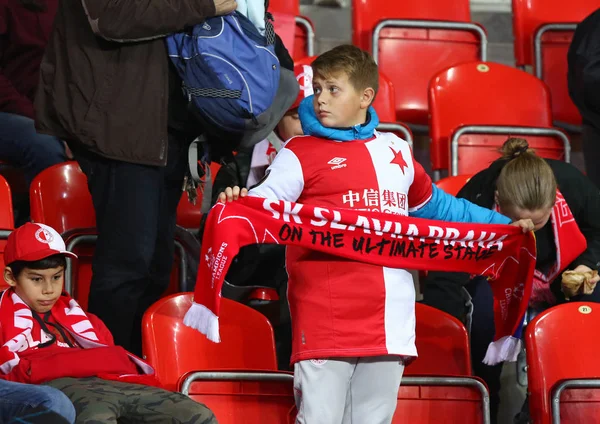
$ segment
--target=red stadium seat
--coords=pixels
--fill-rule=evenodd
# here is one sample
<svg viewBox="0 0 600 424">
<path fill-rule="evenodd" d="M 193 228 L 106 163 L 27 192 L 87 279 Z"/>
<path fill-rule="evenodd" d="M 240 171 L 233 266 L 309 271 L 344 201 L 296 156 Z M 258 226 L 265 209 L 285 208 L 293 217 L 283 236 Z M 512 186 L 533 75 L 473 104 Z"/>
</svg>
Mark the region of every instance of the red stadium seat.
<svg viewBox="0 0 600 424">
<path fill-rule="evenodd" d="M 143 352 L 149 363 L 155 368 L 157 377 L 164 386 L 171 390 L 175 389 L 181 376 L 188 372 L 202 370 L 258 370 L 277 371 L 277 364 L 273 331 L 270 323 L 263 315 L 240 303 L 222 297 L 219 322 L 221 339 L 221 343 L 213 343 L 197 331 L 183 324 L 183 318 L 192 303 L 192 293 L 180 293 L 163 298 L 148 309 L 143 317 Z"/>
<path fill-rule="evenodd" d="M 427 99 L 427 87 L 432 76 L 441 70 L 461 62 L 480 59 L 486 61 L 487 37 L 483 28 L 476 24 L 470 22 L 469 0 L 454 1 L 436 0 L 397 2 L 385 0 L 354 0 L 352 5 L 353 41 L 355 45 L 371 51 L 381 70 L 393 81 L 396 91 L 396 120 L 413 124 L 415 128 L 422 129 L 427 125 L 428 104 Z"/>
<path fill-rule="evenodd" d="M 600 305 L 593 303 L 572 302 L 551 308 L 538 315 L 526 328 L 525 336 L 529 401 L 529 406 L 532 420 L 537 424 L 561 423 L 597 423 L 600 416 L 600 362 L 596 359 L 600 345 L 594 335 L 596 330 L 600 327 Z"/>
<path fill-rule="evenodd" d="M 61 234 L 71 229 L 95 227 L 95 213 L 87 184 L 87 178 L 76 162 L 67 162 L 52 166 L 41 172 L 33 181 L 30 188 L 31 221 L 43 223 L 50 226 Z"/>
<path fill-rule="evenodd" d="M 517 136 L 526 138 L 531 148 L 535 150 L 538 155 L 545 158 L 566 161 L 570 161 L 570 145 L 568 137 L 560 130 L 552 128 L 534 128 L 518 127 L 514 128 L 501 126 L 463 126 L 452 132 L 451 139 L 451 175 L 474 174 L 484 169 L 501 156 L 500 148 L 509 136 Z"/>
<path fill-rule="evenodd" d="M 289 16 L 293 17 L 296 26 L 293 46 L 291 45 L 282 37 L 285 45 L 291 53 L 294 60 L 297 60 L 307 56 L 312 56 L 315 54 L 314 41 L 315 35 L 314 30 L 314 26 L 308 18 L 300 14 L 299 0 L 278 0 L 269 2 L 269 11 L 274 15 L 274 27 L 276 32 L 281 36 L 280 32 L 287 30 L 283 25 L 289 24 Z"/>
<path fill-rule="evenodd" d="M 8 183 L 4 177 L 0 176 L 0 230 L 10 230 L 14 229 L 14 222 L 12 200 L 11 194 L 11 190 Z"/>
<path fill-rule="evenodd" d="M 485 422 L 484 417 L 489 419 L 489 402 L 487 389 L 480 380 L 472 376 L 468 334 L 464 325 L 453 317 L 439 310 L 417 303 L 416 308 L 416 344 L 419 357 L 411 364 L 406 367 L 399 392 L 397 408 L 392 423 L 440 423 L 444 422 L 477 423 Z"/>
<path fill-rule="evenodd" d="M 294 424 L 296 413 L 293 390 L 293 374 L 277 372 L 239 372 L 205 371 L 187 374 L 178 390 L 199 402 L 206 404 L 214 413 L 220 424 L 262 424 L 266 423 L 279 424 Z"/>
<path fill-rule="evenodd" d="M 46 169 L 36 176 L 32 182 L 30 188 L 31 221 L 42 223 L 52 227 L 62 234 L 68 249 L 79 255 L 76 263 L 68 258 L 65 276 L 65 290 L 77 300 L 83 309 L 87 309 L 89 291 L 92 274 L 91 264 L 97 237 L 95 213 L 91 196 L 88 190 L 86 177 L 76 162 L 65 162 Z M 182 254 L 181 245 L 176 242 L 176 258 L 171 277 L 171 284 L 167 293 L 178 291 L 180 286 L 179 272 Z"/>
<path fill-rule="evenodd" d="M 449 68 L 439 73 L 432 79 L 429 90 L 431 149 L 432 168 L 436 170 L 449 169 L 453 175 L 458 175 L 458 151 L 453 152 L 456 161 L 450 169 L 450 146 L 453 135 L 459 138 L 459 128 L 465 126 L 490 126 L 503 128 L 488 127 L 487 132 L 480 128 L 462 129 L 462 136 L 470 129 L 469 142 L 465 140 L 460 142 L 467 145 L 475 140 L 478 134 L 488 141 L 480 142 L 485 145 L 491 143 L 490 134 L 499 134 L 505 137 L 511 134 L 531 135 L 532 127 L 542 129 L 545 135 L 552 133 L 554 138 L 559 137 L 563 140 L 565 160 L 569 160 L 568 140 L 557 131 L 549 131 L 552 127 L 552 121 L 549 89 L 543 82 L 526 72 L 496 63 L 470 62 Z M 472 169 L 460 173 L 473 173 Z M 551 147 L 555 141 L 549 141 Z"/>
<path fill-rule="evenodd" d="M 0 255 L 0 266 L 3 271 L 5 266 L 4 259 L 4 250 L 6 245 L 6 241 L 10 233 L 14 228 L 14 222 L 12 201 L 11 192 L 8 182 L 0 175 Z M 7 286 L 3 278 L 0 280 L 0 290 L 4 290 Z"/>
<path fill-rule="evenodd" d="M 300 15 L 300 0 L 269 0 L 269 11 L 273 13 L 285 13 L 297 16 Z"/>
<path fill-rule="evenodd" d="M 456 196 L 458 193 L 470 179 L 473 175 L 465 175 L 450 176 L 439 180 L 435 183 L 438 188 L 449 194 Z"/>
<path fill-rule="evenodd" d="M 514 43 L 516 62 L 517 66 L 533 65 L 535 74 L 549 85 L 552 95 L 552 108 L 555 121 L 562 124 L 581 125 L 581 116 L 569 96 L 567 84 L 567 53 L 576 25 L 600 6 L 597 0 L 576 0 L 566 3 L 561 0 L 512 0 Z"/>
</svg>

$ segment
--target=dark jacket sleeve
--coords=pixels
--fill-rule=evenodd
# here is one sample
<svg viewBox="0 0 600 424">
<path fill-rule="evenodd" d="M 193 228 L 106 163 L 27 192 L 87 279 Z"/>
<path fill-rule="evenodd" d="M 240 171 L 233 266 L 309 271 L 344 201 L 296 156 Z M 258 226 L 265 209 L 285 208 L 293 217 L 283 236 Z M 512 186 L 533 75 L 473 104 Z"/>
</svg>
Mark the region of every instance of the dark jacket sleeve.
<svg viewBox="0 0 600 424">
<path fill-rule="evenodd" d="M 110 41 L 123 42 L 129 42 L 144 41 L 163 37 L 171 33 L 176 32 L 200 23 L 208 17 L 215 16 L 215 5 L 213 0 L 80 0 L 82 4 L 92 29 L 95 34 Z"/>
<path fill-rule="evenodd" d="M 552 160 L 551 164 L 556 175 L 559 188 L 572 212 L 577 224 L 587 241 L 587 249 L 575 260 L 571 266 L 575 267 L 579 265 L 584 265 L 597 270 L 600 268 L 600 191 L 588 178 L 572 165 L 565 163 Z"/>
<path fill-rule="evenodd" d="M 4 2 L 0 2 L 0 112 L 13 113 L 28 117 L 33 119 L 34 115 L 33 109 L 33 105 L 30 99 L 20 93 L 14 86 L 11 80 L 5 76 L 2 67 L 3 57 L 6 47 L 10 41 L 9 40 L 8 6 Z"/>
</svg>

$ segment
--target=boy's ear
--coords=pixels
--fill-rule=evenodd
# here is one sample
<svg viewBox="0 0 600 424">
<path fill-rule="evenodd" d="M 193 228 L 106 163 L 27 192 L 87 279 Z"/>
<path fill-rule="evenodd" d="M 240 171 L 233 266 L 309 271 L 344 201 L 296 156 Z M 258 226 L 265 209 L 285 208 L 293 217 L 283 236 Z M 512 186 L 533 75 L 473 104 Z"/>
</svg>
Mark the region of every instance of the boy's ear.
<svg viewBox="0 0 600 424">
<path fill-rule="evenodd" d="M 4 279 L 7 284 L 12 287 L 15 287 L 17 284 L 16 278 L 13 273 L 11 268 L 9 267 L 5 267 L 4 274 Z"/>
<path fill-rule="evenodd" d="M 373 88 L 369 87 L 365 89 L 364 89 L 362 94 L 361 103 L 361 109 L 366 109 L 371 105 L 373 101 L 375 96 L 375 92 Z"/>
</svg>

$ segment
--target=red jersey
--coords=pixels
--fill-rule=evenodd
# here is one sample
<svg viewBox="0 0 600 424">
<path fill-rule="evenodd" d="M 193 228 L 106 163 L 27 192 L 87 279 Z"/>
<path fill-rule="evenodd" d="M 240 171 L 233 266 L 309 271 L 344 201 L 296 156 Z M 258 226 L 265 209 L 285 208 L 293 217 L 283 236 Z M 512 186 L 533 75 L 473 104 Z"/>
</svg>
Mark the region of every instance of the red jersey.
<svg viewBox="0 0 600 424">
<path fill-rule="evenodd" d="M 298 247 L 288 246 L 287 251 L 287 268 L 289 276 L 288 296 L 293 328 L 293 342 L 292 363 L 302 360 L 332 357 L 358 357 L 391 354 L 416 357 L 415 338 L 415 291 L 412 276 L 408 271 L 356 262 Z M 376 132 L 372 139 L 340 142 L 308 136 L 292 138 L 276 157 L 263 181 L 250 191 L 250 195 L 326 207 L 347 208 L 405 215 L 424 206 L 432 196 L 432 182 L 420 164 L 415 161 L 408 143 L 392 134 Z M 321 235 L 316 232 L 310 236 L 318 239 Z"/>
</svg>

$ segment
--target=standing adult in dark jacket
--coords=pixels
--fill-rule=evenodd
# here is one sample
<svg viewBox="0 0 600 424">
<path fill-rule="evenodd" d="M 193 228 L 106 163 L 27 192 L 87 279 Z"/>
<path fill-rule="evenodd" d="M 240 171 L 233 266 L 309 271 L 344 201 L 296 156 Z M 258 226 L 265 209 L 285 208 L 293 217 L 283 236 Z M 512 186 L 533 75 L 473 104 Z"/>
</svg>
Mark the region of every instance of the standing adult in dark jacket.
<svg viewBox="0 0 600 424">
<path fill-rule="evenodd" d="M 43 169 L 66 160 L 65 147 L 62 141 L 55 137 L 37 133 L 34 124 L 34 108 L 33 103 L 39 79 L 39 69 L 49 36 L 58 4 L 58 0 L 0 0 L 0 160 L 6 161 L 23 169 L 28 184 Z"/>
<path fill-rule="evenodd" d="M 567 301 L 561 290 L 561 273 L 568 269 L 584 272 L 598 269 L 600 265 L 600 192 L 588 178 L 568 163 L 540 158 L 529 149 L 525 139 L 509 139 L 503 147 L 504 156 L 471 178 L 457 195 L 483 207 L 494 208 L 514 220 L 531 218 L 535 226 L 537 257 L 531 304 L 539 309 Z M 467 313 L 461 287 L 466 287 L 472 297 L 473 309 L 471 333 L 471 346 L 474 373 L 485 380 L 489 387 L 493 414 L 497 413 L 499 402 L 500 376 L 502 365 L 488 366 L 481 363 L 494 336 L 493 299 L 490 286 L 485 278 L 470 279 L 467 273 L 430 272 L 424 288 L 424 302 L 462 319 Z M 600 284 L 591 295 L 579 295 L 570 300 L 600 302 Z"/>
<path fill-rule="evenodd" d="M 36 123 L 39 130 L 67 140 L 88 180 L 96 215 L 98 238 L 93 263 L 93 272 L 88 309 L 101 318 L 113 334 L 116 343 L 137 354 L 141 354 L 141 319 L 144 312 L 167 288 L 173 259 L 176 210 L 187 165 L 187 147 L 201 131 L 187 120 L 186 103 L 181 91 L 181 83 L 168 59 L 164 39 L 166 35 L 203 22 L 208 17 L 229 13 L 236 9 L 236 0 L 74 0 L 60 2 L 53 30 L 41 68 L 41 83 L 35 101 Z"/>
<path fill-rule="evenodd" d="M 570 95 L 583 118 L 583 132 L 582 143 L 587 176 L 600 188 L 600 168 L 598 164 L 600 160 L 600 9 L 598 9 L 581 22 L 577 27 L 568 54 L 568 82 Z"/>
</svg>

